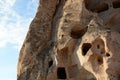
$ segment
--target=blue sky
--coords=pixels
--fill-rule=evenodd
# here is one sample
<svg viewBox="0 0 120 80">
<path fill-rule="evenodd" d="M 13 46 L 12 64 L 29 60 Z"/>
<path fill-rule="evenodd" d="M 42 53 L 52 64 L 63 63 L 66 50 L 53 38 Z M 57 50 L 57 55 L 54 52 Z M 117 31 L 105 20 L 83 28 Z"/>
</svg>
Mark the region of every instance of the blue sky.
<svg viewBox="0 0 120 80">
<path fill-rule="evenodd" d="M 37 9 L 38 4 L 38 0 L 0 0 L 0 80 L 16 80 L 17 72 L 17 64 L 18 60 L 19 52 L 24 40 L 29 27 L 31 21 L 34 17 Z"/>
</svg>

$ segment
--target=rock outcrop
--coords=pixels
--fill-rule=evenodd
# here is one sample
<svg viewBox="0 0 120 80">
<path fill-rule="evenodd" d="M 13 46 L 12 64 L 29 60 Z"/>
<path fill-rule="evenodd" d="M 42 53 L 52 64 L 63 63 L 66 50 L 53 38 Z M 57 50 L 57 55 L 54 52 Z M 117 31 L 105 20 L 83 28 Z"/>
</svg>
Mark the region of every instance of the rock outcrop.
<svg viewBox="0 0 120 80">
<path fill-rule="evenodd" d="M 31 23 L 27 35 L 20 52 L 18 65 L 18 69 L 17 80 L 120 80 L 120 25 L 120 0 L 40 0 L 37 12 L 35 17 Z"/>
</svg>

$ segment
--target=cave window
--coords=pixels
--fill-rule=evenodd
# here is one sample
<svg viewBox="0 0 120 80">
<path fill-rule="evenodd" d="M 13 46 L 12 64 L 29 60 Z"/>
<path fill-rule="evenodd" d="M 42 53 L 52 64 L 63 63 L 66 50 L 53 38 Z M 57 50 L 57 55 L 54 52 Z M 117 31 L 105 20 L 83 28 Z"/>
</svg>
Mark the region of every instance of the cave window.
<svg viewBox="0 0 120 80">
<path fill-rule="evenodd" d="M 84 43 L 82 47 L 82 55 L 85 56 L 90 48 L 91 48 L 91 44 L 89 43 Z"/>
<path fill-rule="evenodd" d="M 90 11 L 100 13 L 105 11 L 109 9 L 109 8 L 108 4 L 101 2 L 99 1 L 101 0 L 94 1 L 96 0 L 85 0 L 85 7 Z"/>
<path fill-rule="evenodd" d="M 49 66 L 48 64 L 49 68 L 53 65 L 53 61 L 51 61 L 53 60 L 49 61 Z"/>
<path fill-rule="evenodd" d="M 113 4 L 113 8 L 120 8 L 120 1 L 115 1 L 111 4 Z"/>
<path fill-rule="evenodd" d="M 100 47 L 99 43 L 97 46 L 98 50 Z"/>
<path fill-rule="evenodd" d="M 71 31 L 70 36 L 75 39 L 78 39 L 82 37 L 85 33 L 86 32 L 87 32 L 88 27 L 86 27 L 82 29 L 79 30 L 78 28 L 77 30 L 75 26 Z"/>
<path fill-rule="evenodd" d="M 108 4 L 104 3 L 100 6 L 101 7 L 96 8 L 95 12 L 100 13 L 108 10 L 109 8 Z"/>
<path fill-rule="evenodd" d="M 66 72 L 64 67 L 60 67 L 62 68 L 58 68 L 57 71 L 57 78 L 60 79 L 66 79 L 67 77 L 66 76 Z"/>
<path fill-rule="evenodd" d="M 106 53 L 106 56 L 109 57 L 111 55 L 108 53 Z"/>
</svg>

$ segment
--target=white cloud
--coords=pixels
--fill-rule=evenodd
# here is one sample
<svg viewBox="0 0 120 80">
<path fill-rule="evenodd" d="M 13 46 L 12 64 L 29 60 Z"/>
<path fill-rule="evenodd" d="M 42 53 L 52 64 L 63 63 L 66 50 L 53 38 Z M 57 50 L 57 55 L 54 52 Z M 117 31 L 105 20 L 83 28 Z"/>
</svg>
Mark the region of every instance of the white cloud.
<svg viewBox="0 0 120 80">
<path fill-rule="evenodd" d="M 30 23 L 32 19 L 33 18 L 28 18 L 26 19 L 13 10 L 12 8 L 14 5 L 16 0 L 0 0 L 0 48 L 3 47 L 4 47 L 9 43 L 14 44 L 16 48 L 17 47 L 19 50 L 21 46 L 25 37 Z"/>
<path fill-rule="evenodd" d="M 15 11 L 15 9 L 13 8 L 16 2 L 17 1 L 19 2 L 18 0 L 4 0 L 0 0 L 0 49 L 5 48 L 9 43 L 13 45 L 9 47 L 13 47 L 17 48 L 14 50 L 19 49 L 17 50 L 19 51 L 22 45 L 25 38 L 26 34 L 28 30 L 29 25 L 32 19 L 32 17 L 26 17 L 26 16 Z M 1 74 L 0 80 L 16 80 L 17 71 L 17 67 L 15 66 L 17 66 L 16 62 L 17 64 L 16 56 L 17 58 L 18 57 L 18 53 L 17 55 L 8 56 L 12 54 L 8 52 L 10 51 L 9 50 L 3 51 L 5 49 L 1 50 L 2 53 L 0 55 L 0 60 L 1 58 L 0 62 L 1 66 L 0 67 L 0 76 Z M 34 2 L 34 0 L 27 0 L 28 4 L 25 4 L 25 5 L 31 4 L 30 5 L 27 7 L 32 8 L 36 6 L 30 7 L 35 3 L 29 3 L 29 1 L 33 1 Z M 24 4 L 24 2 L 25 1 L 27 1 L 25 0 L 21 0 L 20 1 L 21 2 L 23 1 Z M 17 4 L 17 7 L 19 8 L 18 6 L 22 6 Z M 27 14 L 27 13 L 28 12 L 24 13 Z M 15 53 L 14 51 L 12 52 Z M 6 55 L 2 55 L 5 54 L 6 54 Z M 16 9 L 18 10 L 20 9 Z M 7 55 L 7 57 L 5 56 Z M 3 59 L 3 63 L 2 61 Z"/>
<path fill-rule="evenodd" d="M 8 6 L 13 6 L 16 0 L 4 0 Z"/>
</svg>

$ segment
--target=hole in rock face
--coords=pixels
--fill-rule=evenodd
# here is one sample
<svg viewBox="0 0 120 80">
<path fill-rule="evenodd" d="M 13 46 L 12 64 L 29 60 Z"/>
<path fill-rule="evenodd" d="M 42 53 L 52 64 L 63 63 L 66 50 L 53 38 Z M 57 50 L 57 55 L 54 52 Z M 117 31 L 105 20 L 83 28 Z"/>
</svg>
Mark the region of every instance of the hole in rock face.
<svg viewBox="0 0 120 80">
<path fill-rule="evenodd" d="M 104 3 L 100 6 L 96 7 L 95 12 L 100 13 L 105 11 L 109 9 L 109 8 L 108 4 Z"/>
<path fill-rule="evenodd" d="M 91 48 L 91 44 L 89 43 L 84 43 L 82 46 L 82 55 L 85 56 L 90 48 Z"/>
<path fill-rule="evenodd" d="M 109 9 L 109 8 L 108 4 L 107 4 L 100 0 L 85 0 L 84 3 L 85 1 L 85 6 L 89 11 L 96 12 L 98 13 L 103 12 Z"/>
<path fill-rule="evenodd" d="M 60 79 L 66 79 L 67 78 L 65 68 L 63 67 L 59 68 L 57 70 L 57 78 Z"/>
<path fill-rule="evenodd" d="M 50 61 L 49 62 L 49 66 L 48 64 L 49 68 L 53 65 L 53 60 L 52 60 Z"/>
<path fill-rule="evenodd" d="M 97 59 L 99 65 L 100 63 L 100 66 L 103 62 L 102 56 L 101 58 L 100 55 Z"/>
<path fill-rule="evenodd" d="M 86 27 L 82 29 L 73 28 L 71 31 L 71 32 L 70 36 L 75 39 L 78 39 L 82 37 L 85 33 L 86 31 L 87 33 L 87 28 L 89 27 Z"/>
<path fill-rule="evenodd" d="M 99 43 L 97 46 L 98 50 L 100 47 Z"/>
<path fill-rule="evenodd" d="M 111 4 L 113 4 L 113 8 L 120 8 L 120 1 L 118 0 L 119 1 L 115 1 Z"/>
<path fill-rule="evenodd" d="M 108 53 L 106 53 L 106 56 L 109 57 L 111 55 Z"/>
<path fill-rule="evenodd" d="M 60 35 L 63 37 L 64 37 L 64 35 Z"/>
</svg>

